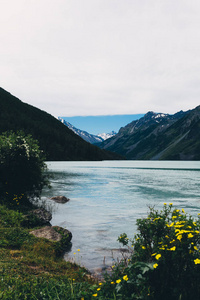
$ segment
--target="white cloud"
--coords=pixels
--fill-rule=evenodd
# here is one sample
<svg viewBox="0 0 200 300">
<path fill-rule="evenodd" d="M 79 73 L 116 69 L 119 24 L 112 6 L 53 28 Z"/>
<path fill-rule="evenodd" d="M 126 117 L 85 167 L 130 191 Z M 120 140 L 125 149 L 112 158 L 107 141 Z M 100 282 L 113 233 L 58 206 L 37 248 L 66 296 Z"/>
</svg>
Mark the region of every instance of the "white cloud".
<svg viewBox="0 0 200 300">
<path fill-rule="evenodd" d="M 124 0 L 32 0 L 28 1 L 22 0 L 7 0 L 1 1 L 0 22 L 0 37 L 1 41 L 0 54 L 1 69 L 0 70 L 1 86 L 24 101 L 40 108 L 54 115 L 81 115 L 145 113 L 149 110 L 172 113 L 181 109 L 185 110 L 193 108 L 199 104 L 200 52 L 200 2 L 196 1 L 176 0 Z"/>
</svg>

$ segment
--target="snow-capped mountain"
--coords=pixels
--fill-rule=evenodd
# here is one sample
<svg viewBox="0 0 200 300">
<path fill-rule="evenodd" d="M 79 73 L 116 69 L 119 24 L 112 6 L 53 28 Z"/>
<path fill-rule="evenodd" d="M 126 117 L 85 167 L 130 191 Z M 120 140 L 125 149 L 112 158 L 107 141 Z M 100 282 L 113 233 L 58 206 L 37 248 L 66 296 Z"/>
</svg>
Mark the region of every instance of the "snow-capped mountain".
<svg viewBox="0 0 200 300">
<path fill-rule="evenodd" d="M 63 119 L 59 117 L 58 116 L 58 120 L 59 120 L 70 129 L 75 133 L 85 140 L 86 141 L 92 144 L 100 143 L 105 140 L 115 135 L 117 133 L 113 131 L 112 132 L 107 134 L 105 133 L 100 134 L 96 135 L 91 134 L 85 131 L 79 129 L 75 127 L 71 124 Z"/>
<path fill-rule="evenodd" d="M 113 131 L 109 133 L 103 133 L 96 135 L 98 136 L 104 140 L 106 140 L 112 137 L 117 134 L 115 131 Z"/>
</svg>

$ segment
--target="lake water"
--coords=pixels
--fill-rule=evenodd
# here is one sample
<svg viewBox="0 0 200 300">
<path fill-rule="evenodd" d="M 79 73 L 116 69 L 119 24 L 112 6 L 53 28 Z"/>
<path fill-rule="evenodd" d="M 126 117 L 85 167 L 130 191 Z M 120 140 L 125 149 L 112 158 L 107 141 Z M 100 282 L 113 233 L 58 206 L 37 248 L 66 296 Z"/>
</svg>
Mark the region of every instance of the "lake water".
<svg viewBox="0 0 200 300">
<path fill-rule="evenodd" d="M 149 206 L 155 206 L 156 209 L 161 209 L 164 203 L 173 203 L 176 208 L 184 208 L 186 212 L 196 217 L 200 210 L 200 161 L 115 161 L 104 161 L 102 162 L 47 162 L 48 169 L 55 176 L 51 180 L 52 189 L 43 191 L 43 198 L 60 195 L 70 198 L 70 201 L 64 204 L 55 204 L 52 221 L 52 225 L 58 225 L 70 230 L 73 234 L 71 251 L 65 255 L 65 259 L 70 259 L 80 263 L 92 271 L 99 267 L 106 265 L 113 265 L 113 256 L 121 255 L 115 250 L 121 247 L 117 240 L 118 236 L 125 231 L 131 239 L 136 232 L 136 219 L 147 216 Z M 49 199 L 47 203 L 53 203 Z M 76 251 L 80 248 L 80 252 Z"/>
</svg>

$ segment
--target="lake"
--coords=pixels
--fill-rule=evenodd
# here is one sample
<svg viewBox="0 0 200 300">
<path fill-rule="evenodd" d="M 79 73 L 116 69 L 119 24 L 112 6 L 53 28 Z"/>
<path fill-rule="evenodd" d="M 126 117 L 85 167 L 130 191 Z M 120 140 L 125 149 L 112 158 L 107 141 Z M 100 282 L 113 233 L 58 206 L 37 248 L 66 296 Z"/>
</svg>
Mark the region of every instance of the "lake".
<svg viewBox="0 0 200 300">
<path fill-rule="evenodd" d="M 155 206 L 156 209 L 161 209 L 164 203 L 173 203 L 176 208 L 184 208 L 186 212 L 196 217 L 200 210 L 200 161 L 103 161 L 101 162 L 47 162 L 49 172 L 53 174 L 51 181 L 52 189 L 50 190 L 45 189 L 41 198 L 45 199 L 52 196 L 62 195 L 70 198 L 70 201 L 64 204 L 55 204 L 53 210 L 52 225 L 57 225 L 66 228 L 71 231 L 73 235 L 72 242 L 72 248 L 70 252 L 65 254 L 66 259 L 74 260 L 80 263 L 93 272 L 98 268 L 107 265 L 112 265 L 115 258 L 121 254 L 116 250 L 121 247 L 117 240 L 118 236 L 123 232 L 127 233 L 131 239 L 137 231 L 136 224 L 137 219 L 147 216 L 149 206 Z M 53 203 L 50 199 L 46 203 Z"/>
</svg>

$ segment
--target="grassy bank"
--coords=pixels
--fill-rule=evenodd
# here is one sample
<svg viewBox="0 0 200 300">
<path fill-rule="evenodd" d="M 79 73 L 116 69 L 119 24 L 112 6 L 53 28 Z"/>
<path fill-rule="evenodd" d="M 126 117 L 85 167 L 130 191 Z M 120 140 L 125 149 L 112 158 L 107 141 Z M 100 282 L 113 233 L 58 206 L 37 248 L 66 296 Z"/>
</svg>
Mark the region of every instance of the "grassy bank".
<svg viewBox="0 0 200 300">
<path fill-rule="evenodd" d="M 105 276 L 102 282 L 95 281 L 83 267 L 62 260 L 62 244 L 42 238 L 37 238 L 28 232 L 34 229 L 24 221 L 24 215 L 16 209 L 10 209 L 0 204 L 0 299 L 50 299 L 55 300 L 68 299 L 87 300 L 91 299 L 108 300 L 128 300 L 132 299 L 155 300 L 192 300 L 200 298 L 200 216 L 195 220 L 183 210 L 174 208 L 172 204 L 164 205 L 160 212 L 151 207 L 147 217 L 137 220 L 138 233 L 133 239 L 129 239 L 125 233 L 120 235 L 118 239 L 120 243 L 132 250 L 129 256 L 112 266 L 112 274 Z"/>
<path fill-rule="evenodd" d="M 87 299 L 91 299 L 92 295 L 95 290 L 96 286 L 95 282 L 91 280 L 86 270 L 74 264 L 64 261 L 59 250 L 59 243 L 50 241 L 43 238 L 38 238 L 28 233 L 34 228 L 27 228 L 22 225 L 24 219 L 23 214 L 18 211 L 9 209 L 5 205 L 0 205 L 0 292 L 0 299 Z"/>
</svg>

